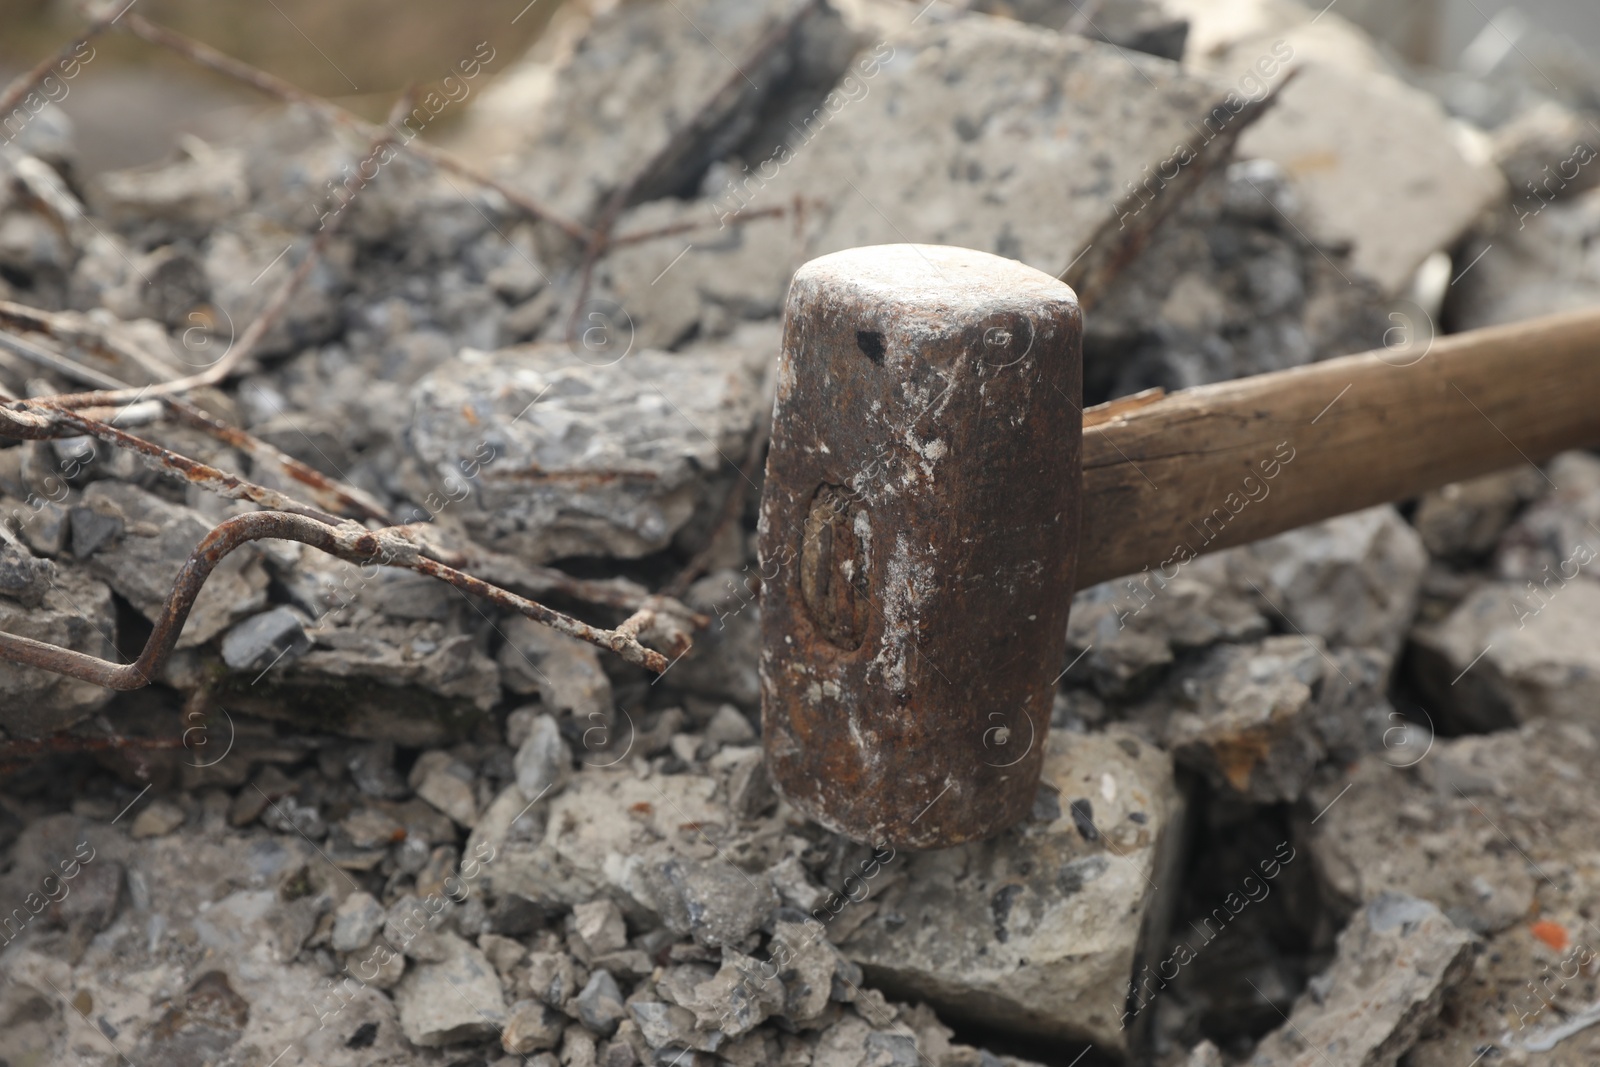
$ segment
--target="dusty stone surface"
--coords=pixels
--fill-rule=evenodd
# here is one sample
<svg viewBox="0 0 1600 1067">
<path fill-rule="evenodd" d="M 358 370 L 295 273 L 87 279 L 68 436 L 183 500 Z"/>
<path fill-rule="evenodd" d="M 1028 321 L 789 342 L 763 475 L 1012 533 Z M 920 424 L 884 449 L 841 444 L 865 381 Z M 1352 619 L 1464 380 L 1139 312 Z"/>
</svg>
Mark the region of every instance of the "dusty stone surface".
<svg viewBox="0 0 1600 1067">
<path fill-rule="evenodd" d="M 1068 738 L 1051 734 L 1035 818 L 989 842 L 904 857 L 904 879 L 880 891 L 876 908 L 841 948 L 876 984 L 920 997 L 956 1018 L 981 1019 L 1022 1032 L 1090 1040 L 1113 1050 L 1126 1046 L 1119 991 L 1152 929 L 1161 925 L 1166 904 L 1157 892 L 1172 864 L 1182 808 L 1165 754 L 1129 736 L 1093 735 Z"/>
<path fill-rule="evenodd" d="M 1600 287 L 1600 272 L 1579 253 L 1600 228 L 1600 191 L 1592 190 L 1568 199 L 1547 203 L 1542 197 L 1523 188 L 1508 206 L 1490 216 L 1463 246 L 1463 256 L 1474 257 L 1493 245 L 1499 254 L 1484 254 L 1476 269 L 1462 279 L 1461 290 L 1449 306 L 1462 329 L 1509 323 L 1591 306 Z M 1598 170 L 1593 162 L 1583 169 Z"/>
<path fill-rule="evenodd" d="M 1280 635 L 1255 644 L 1217 646 L 1192 668 L 1179 673 L 1157 704 L 1138 710 L 1155 722 L 1165 718 L 1163 744 L 1176 760 L 1205 774 L 1214 786 L 1262 803 L 1297 800 L 1307 788 L 1318 765 L 1331 758 L 1350 759 L 1366 748 L 1369 735 L 1382 735 L 1390 708 L 1383 691 L 1387 672 L 1385 656 L 1374 650 L 1341 650 L 1330 654 L 1319 639 Z"/>
<path fill-rule="evenodd" d="M 1383 312 L 1378 290 L 1351 266 L 1349 250 L 1327 241 L 1313 242 L 1295 179 L 1270 159 L 1241 160 L 1206 178 L 1096 305 L 1085 321 L 1085 392 L 1091 401 L 1157 387 L 1172 390 L 1287 368 L 1321 359 L 1380 347 L 1393 324 Z"/>
<path fill-rule="evenodd" d="M 562 739 L 556 721 L 550 715 L 540 715 L 533 720 L 527 736 L 518 749 L 514 764 L 518 789 L 529 803 L 562 786 L 571 772 L 571 751 Z"/>
<path fill-rule="evenodd" d="M 416 459 L 432 481 L 453 479 L 466 492 L 455 512 L 479 542 L 531 562 L 572 555 L 639 556 L 666 546 L 700 501 L 701 472 L 717 469 L 724 455 L 742 455 L 754 422 L 759 393 L 751 368 L 723 350 L 718 355 L 651 351 L 589 353 L 559 345 L 481 356 L 420 383 L 415 391 L 411 439 Z M 475 464 L 476 476 L 466 481 L 457 468 L 462 462 Z M 772 352 L 750 351 L 746 358 L 766 360 Z"/>
<path fill-rule="evenodd" d="M 1486 937 L 1468 976 L 1446 995 L 1441 1024 L 1430 1029 L 1410 1052 L 1408 1062 L 1419 1067 L 1441 1067 L 1466 1052 L 1469 1056 L 1498 1054 L 1511 1062 L 1536 1062 L 1558 1067 L 1574 1067 L 1591 1062 L 1600 1050 L 1600 1035 L 1594 1031 L 1592 1005 L 1600 995 L 1600 984 L 1596 980 L 1593 927 L 1575 909 L 1576 900 L 1566 900 L 1559 909 L 1539 919 Z"/>
<path fill-rule="evenodd" d="M 1599 697 L 1600 655 L 1586 634 L 1600 610 L 1600 584 L 1576 578 L 1536 598 L 1526 583 L 1492 582 L 1472 593 L 1441 623 L 1420 627 L 1414 635 L 1416 651 L 1415 675 L 1422 690 L 1451 724 L 1476 729 L 1493 729 L 1541 719 L 1588 720 Z"/>
<path fill-rule="evenodd" d="M 1310 798 L 1313 811 L 1332 804 L 1312 828 L 1311 841 L 1319 873 L 1334 898 L 1350 906 L 1388 888 L 1434 901 L 1459 925 L 1483 933 L 1499 932 L 1536 915 L 1547 898 L 1553 911 L 1564 893 L 1581 900 L 1594 891 L 1589 871 L 1594 845 L 1584 813 L 1595 803 L 1594 789 L 1582 766 L 1598 745 L 1588 723 L 1533 723 L 1515 731 L 1434 741 L 1426 756 L 1407 768 L 1376 754 L 1361 758 L 1346 778 L 1319 785 Z M 1352 787 L 1336 804 L 1332 800 L 1345 785 Z"/>
<path fill-rule="evenodd" d="M 127 599 L 148 619 L 158 618 L 182 565 L 213 525 L 192 510 L 170 503 L 132 485 L 99 481 L 84 491 L 82 510 L 74 510 L 74 526 L 97 519 L 115 521 L 119 531 L 83 554 L 91 571 Z M 181 648 L 203 643 L 265 605 L 268 575 L 251 546 L 246 545 L 220 562 L 196 599 L 177 644 Z"/>
<path fill-rule="evenodd" d="M 319 967 L 279 956 L 284 931 L 315 911 L 296 906 L 329 899 L 340 880 L 325 868 L 318 874 L 316 852 L 298 836 L 222 833 L 214 822 L 200 830 L 134 842 L 125 835 L 126 820 L 107 826 L 115 808 L 98 820 L 61 816 L 35 824 L 10 853 L 14 865 L 6 876 L 6 899 L 21 900 L 47 871 L 74 872 L 62 905 L 74 902 L 92 870 L 118 867 L 116 886 L 127 886 L 82 943 L 82 957 L 71 963 L 65 954 L 72 937 L 39 917 L 2 950 L 6 965 L 0 998 L 39 1024 L 0 1029 L 0 1053 L 12 1062 L 72 1062 L 106 1056 L 106 1036 L 67 1022 L 74 1010 L 57 989 L 106 1020 L 116 1047 L 146 1062 L 206 1062 L 229 1056 L 270 1059 L 289 1048 L 281 1064 L 445 1063 L 403 1041 L 394 1006 L 385 995 L 352 981 L 340 997 Z M 309 897 L 286 900 L 283 886 L 297 884 L 307 870 L 316 888 Z M 369 1028 L 366 1048 L 347 1047 L 352 1035 Z"/>
<path fill-rule="evenodd" d="M 1312 991 L 1300 1000 L 1283 1027 L 1263 1039 L 1248 1062 L 1254 1067 L 1327 1063 L 1340 1067 L 1392 1067 L 1440 1011 L 1445 992 L 1459 982 L 1471 965 L 1472 938 L 1427 901 L 1397 893 L 1383 893 L 1368 902 L 1339 936 L 1338 954 L 1331 969 L 1313 982 Z"/>
<path fill-rule="evenodd" d="M 610 193 L 622 187 L 653 160 L 672 148 L 672 166 L 662 159 L 650 179 L 656 195 L 673 190 L 673 184 L 738 141 L 755 120 L 760 107 L 797 60 L 793 43 L 758 57 L 757 45 L 783 27 L 805 18 L 821 21 L 825 8 L 799 0 L 769 0 L 756 4 L 714 0 L 691 0 L 677 7 L 661 4 L 617 5 L 596 18 L 575 48 L 548 65 L 547 82 L 540 80 L 509 86 L 498 94 L 523 105 L 517 113 L 523 132 L 511 152 L 522 160 L 562 158 L 562 166 L 519 166 L 511 178 L 516 185 L 567 216 L 586 220 L 595 215 Z M 542 97 L 538 109 L 527 110 L 529 89 Z M 677 148 L 688 132 L 689 145 Z M 701 116 L 709 105 L 709 122 Z M 529 129 L 529 114 L 538 117 Z"/>
<path fill-rule="evenodd" d="M 1399 651 L 1416 606 L 1427 555 L 1416 532 L 1388 504 L 1291 531 L 1227 554 L 1232 584 L 1255 592 L 1258 602 L 1305 634 L 1321 636 L 1331 644 L 1377 648 L 1392 657 Z"/>
<path fill-rule="evenodd" d="M 75 566 L 59 567 L 37 606 L 30 606 L 15 598 L 0 596 L 0 630 L 114 661 L 115 657 L 116 617 L 110 588 Z M 99 687 L 36 668 L 8 664 L 0 673 L 0 696 L 7 701 L 8 711 L 4 731 L 19 736 L 37 736 L 70 726 L 105 705 L 113 694 Z"/>
<path fill-rule="evenodd" d="M 1183 159 L 1198 159 L 1207 142 L 1193 131 L 1227 91 L 1161 60 L 1001 20 L 972 17 L 940 25 L 928 20 L 862 54 L 839 88 L 796 126 L 806 134 L 782 146 L 758 145 L 755 157 L 708 177 L 700 203 L 646 205 L 623 219 L 628 230 L 643 230 L 691 219 L 715 223 L 724 213 L 784 206 L 798 192 L 815 201 L 798 229 L 791 219 L 772 219 L 716 230 L 665 272 L 687 243 L 676 236 L 642 244 L 608 260 L 610 291 L 623 306 L 694 308 L 705 302 L 708 317 L 754 317 L 775 313 L 793 269 L 812 257 L 854 246 L 905 241 L 961 245 L 1015 258 L 1055 276 L 1097 240 L 1107 247 L 1121 239 L 1118 205 L 1127 199 L 1126 226 L 1153 224 L 1156 209 L 1139 206 L 1171 191 L 1161 182 L 1139 200 L 1131 189 L 1146 167 L 1155 168 L 1185 146 Z M 647 337 L 661 344 L 689 324 L 681 318 Z M 654 330 L 651 313 L 639 314 L 643 329 Z M 1168 166 L 1187 180 L 1184 166 Z M 1019 212 L 1033 221 L 1018 226 Z"/>
<path fill-rule="evenodd" d="M 1388 505 L 1327 521 L 1192 561 L 1171 580 L 1142 576 L 1113 580 L 1077 593 L 1069 620 L 1067 661 L 1076 661 L 1066 677 L 1068 685 L 1091 683 L 1103 696 L 1138 696 L 1159 680 L 1179 657 L 1220 642 L 1245 642 L 1265 636 L 1274 626 L 1324 640 L 1329 647 L 1369 648 L 1382 653 L 1385 676 L 1400 648 L 1417 607 L 1428 557 L 1415 531 Z"/>
<path fill-rule="evenodd" d="M 610 721 L 613 716 L 612 684 L 600 664 L 598 651 L 593 646 L 562 635 L 523 617 L 517 617 L 501 627 L 506 642 L 497 656 L 504 688 L 519 694 L 538 694 L 541 704 L 552 712 L 566 714 L 587 724 Z"/>
<path fill-rule="evenodd" d="M 1455 563 L 1470 563 L 1482 560 L 1492 552 L 1520 509 L 1543 495 L 1547 486 L 1537 470 L 1518 468 L 1448 485 L 1424 495 L 1418 503 L 1413 524 L 1431 556 Z"/>
<path fill-rule="evenodd" d="M 1520 473 L 1528 485 L 1533 503 L 1504 531 L 1493 560 L 1493 571 L 1499 578 L 1521 582 L 1531 611 L 1575 577 L 1593 581 L 1600 572 L 1588 557 L 1600 549 L 1600 475 L 1600 458 L 1585 452 L 1569 452 L 1556 456 L 1542 472 L 1524 468 Z"/>
<path fill-rule="evenodd" d="M 1236 82 L 1241 93 L 1284 81 L 1286 69 L 1299 69 L 1272 110 L 1240 139 L 1241 157 L 1271 159 L 1295 177 L 1314 236 L 1351 244 L 1352 267 L 1391 297 L 1403 293 L 1427 255 L 1453 245 L 1507 189 L 1486 137 L 1453 122 L 1437 99 L 1404 83 L 1369 38 L 1340 17 L 1289 2 L 1224 4 L 1211 0 L 1169 0 L 1171 7 L 1191 20 L 1188 57 L 1216 74 Z"/>
<path fill-rule="evenodd" d="M 452 934 L 440 935 L 445 958 L 437 962 L 424 962 L 409 970 L 393 993 L 405 1037 L 416 1046 L 436 1047 L 493 1037 L 507 1022 L 503 991 L 492 967 L 479 948 Z"/>
<path fill-rule="evenodd" d="M 889 857 L 806 824 L 772 790 L 758 747 L 750 509 L 716 531 L 716 513 L 768 405 L 778 307 L 794 266 L 813 253 L 864 241 L 951 240 L 1008 255 L 1097 282 L 1124 268 L 1088 315 L 1091 397 L 1279 369 L 1379 344 L 1391 326 L 1377 274 L 1448 244 L 1476 180 L 1447 124 L 1340 15 L 1386 26 L 1410 15 L 1360 0 L 1324 13 L 1290 0 L 1108 0 L 1087 13 L 1055 0 L 943 5 L 597 1 L 567 5 L 532 56 L 468 105 L 512 137 L 509 179 L 586 219 L 638 172 L 618 235 L 679 222 L 702 228 L 603 251 L 587 303 L 576 300 L 581 248 L 478 185 L 399 157 L 350 202 L 317 197 L 364 148 L 297 115 L 260 119 L 227 145 L 189 141 L 170 161 L 97 184 L 69 181 L 70 133 L 49 110 L 0 156 L 0 299 L 53 309 L 141 354 L 92 357 L 135 385 L 210 366 L 304 258 L 306 232 L 333 211 L 341 227 L 244 374 L 198 398 L 225 420 L 354 485 L 456 549 L 479 539 L 641 597 L 704 549 L 708 567 L 685 598 L 713 622 L 660 680 L 420 578 L 349 566 L 292 545 L 258 545 L 244 594 L 206 613 L 160 687 L 114 698 L 1 670 L 0 862 L 0 925 L 0 1058 L 8 1062 L 507 1064 L 566 1067 L 672 1064 L 987 1067 L 1016 1061 L 957 1044 L 940 1016 L 1041 1036 L 1065 1064 L 1086 1036 L 1138 1063 L 1243 1063 L 1290 1011 L 1314 1038 L 1377 978 L 1379 995 L 1313 1057 L 1426 1063 L 1586 1061 L 1594 1029 L 1568 1034 L 1596 993 L 1581 951 L 1594 898 L 1587 635 L 1599 619 L 1588 563 L 1560 572 L 1600 518 L 1600 463 L 1581 455 L 1454 489 L 1187 565 L 1148 605 L 1116 582 L 1078 597 L 1051 728 L 1063 778 L 1011 835 L 953 853 Z M 0 450 L 0 625 L 17 633 L 41 618 L 90 649 L 125 607 L 91 567 L 142 612 L 166 589 L 136 573 L 130 544 L 175 567 L 162 515 L 198 533 L 233 507 L 154 479 L 128 456 L 42 441 Z M 1558 189 L 1501 196 L 1444 281 L 1495 245 L 1445 296 L 1414 294 L 1441 329 L 1593 301 L 1591 163 Z M 1492 134 L 1494 157 L 1523 180 L 1564 165 L 1596 82 L 1529 35 L 1488 73 L 1422 73 L 1415 80 Z M 1417 972 L 1377 963 L 1368 902 L 1393 888 L 1427 900 L 1485 940 L 1425 1034 L 1412 1024 L 1436 1002 Z M 1257 96 L 1293 62 L 1313 63 L 1289 156 L 1207 160 L 1143 186 L 1215 113 Z M 1538 612 L 1438 696 L 1424 692 L 1427 626 L 1465 633 L 1474 596 L 1512 587 Z M 147 430 L 164 444 L 288 492 L 303 490 L 272 463 L 164 422 Z M 67 818 L 107 832 L 59 902 L 32 911 L 57 842 L 77 839 Z M 1151 1005 L 1129 999 L 1193 921 L 1219 932 Z M 77 386 L 1 353 L 0 388 L 19 397 Z M 1364 164 L 1375 142 L 1345 135 L 1361 122 L 1411 135 L 1418 149 Z M 553 606 L 611 625 L 632 609 L 541 589 Z M 757 64 L 735 50 L 802 9 L 804 21 Z M 473 1015 L 443 977 L 479 983 L 496 1016 Z M 1171 208 L 1142 255 L 1122 265 L 1122 240 Z M 1501 704 L 1493 723 L 1459 710 L 1488 681 Z M 11 739 L 71 722 L 84 734 L 32 749 Z M 1431 734 L 1513 724 L 1526 711 L 1529 729 L 1444 741 Z M 720 216 L 746 204 L 783 213 L 723 228 Z M 1295 1058 L 1284 1032 L 1259 1051 Z M 1525 50 L 1558 84 L 1522 70 Z"/>
</svg>

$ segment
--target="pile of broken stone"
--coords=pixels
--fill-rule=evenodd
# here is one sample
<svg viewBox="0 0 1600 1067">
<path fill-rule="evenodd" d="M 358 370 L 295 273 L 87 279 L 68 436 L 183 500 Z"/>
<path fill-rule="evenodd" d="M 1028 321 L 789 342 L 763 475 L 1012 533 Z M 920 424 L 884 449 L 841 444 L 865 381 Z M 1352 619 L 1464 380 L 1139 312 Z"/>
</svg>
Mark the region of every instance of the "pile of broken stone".
<svg viewBox="0 0 1600 1067">
<path fill-rule="evenodd" d="M 760 759 L 753 506 L 728 528 L 715 518 L 769 407 L 783 291 L 799 262 L 848 246 L 911 239 L 989 249 L 1072 278 L 1087 304 L 1086 391 L 1091 399 L 1212 382 L 1381 346 L 1413 361 L 1434 334 L 1593 302 L 1600 278 L 1584 249 L 1600 215 L 1590 187 L 1600 80 L 1533 33 L 1452 73 L 1409 72 L 1353 22 L 1285 0 L 931 5 L 885 0 L 677 0 L 565 7 L 541 42 L 468 106 L 453 147 L 556 211 L 616 235 L 597 259 L 496 192 L 399 155 L 356 192 L 346 177 L 367 149 L 290 110 L 225 144 L 188 139 L 172 163 L 78 181 L 66 122 L 45 108 L 0 155 L 0 294 L 145 352 L 149 382 L 212 365 L 308 253 L 307 233 L 337 217 L 337 233 L 242 377 L 194 398 L 250 433 L 452 539 L 643 592 L 704 549 L 711 569 L 683 597 L 711 622 L 660 678 L 414 574 L 360 568 L 272 541 L 231 555 L 208 583 L 158 686 L 122 696 L 30 668 L 0 668 L 6 759 L 47 733 L 70 731 L 93 755 L 17 757 L 0 786 L 0 1058 L 7 1062 L 878 1065 L 1108 1062 L 1298 1064 L 1589 1063 L 1600 1051 L 1595 953 L 1594 736 L 1600 459 L 1575 453 L 1144 575 L 1081 591 L 1074 602 L 1040 793 L 1029 820 L 993 840 L 919 855 L 848 842 L 800 818 L 770 787 Z M 0 628 L 106 657 L 138 647 L 193 545 L 234 507 L 80 439 L 0 449 Z M 285 472 L 180 427 L 140 430 L 183 453 L 292 491 Z M 14 396 L 59 394 L 75 384 L 5 351 L 0 384 Z"/>
</svg>

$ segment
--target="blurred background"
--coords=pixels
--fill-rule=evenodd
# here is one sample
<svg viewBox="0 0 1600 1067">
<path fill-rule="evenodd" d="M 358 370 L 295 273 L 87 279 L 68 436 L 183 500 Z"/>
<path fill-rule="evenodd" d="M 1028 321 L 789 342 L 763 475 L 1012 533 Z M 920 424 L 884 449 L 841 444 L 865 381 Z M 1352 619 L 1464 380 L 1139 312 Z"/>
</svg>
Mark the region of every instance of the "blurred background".
<svg viewBox="0 0 1600 1067">
<path fill-rule="evenodd" d="M 540 33 L 562 0 L 462 0 L 447 7 L 422 0 L 267 0 L 263 3 L 160 0 L 138 3 L 138 12 L 376 120 L 406 85 L 431 88 L 480 41 L 491 40 L 503 59 L 519 55 Z M 133 40 L 109 35 L 96 42 L 94 77 L 77 80 L 62 107 L 76 125 L 83 175 L 156 161 L 167 155 L 178 133 L 214 135 L 224 131 L 239 111 L 260 102 L 234 82 L 214 77 L 173 56 Z M 0 79 L 8 79 L 54 51 L 84 25 L 73 4 L 54 0 L 0 0 Z"/>
<path fill-rule="evenodd" d="M 426 89 L 477 42 L 491 39 L 503 58 L 517 56 L 539 36 L 563 0 L 457 0 L 446 9 L 424 0 L 268 0 L 264 3 L 203 0 L 143 0 L 140 12 L 377 120 L 406 84 Z M 75 85 L 63 108 L 78 126 L 82 174 L 152 162 L 165 156 L 180 131 L 207 136 L 226 128 L 237 109 L 255 103 L 246 90 L 136 42 L 110 36 L 95 46 L 110 62 L 97 65 L 93 76 Z M 1461 69 L 1474 74 L 1515 49 L 1506 43 L 1542 30 L 1565 40 L 1575 51 L 1600 52 L 1600 4 L 1585 0 L 1337 0 L 1327 7 L 1364 28 L 1401 58 L 1423 71 Z M 0 0 L 0 78 L 8 79 L 54 49 L 82 24 L 70 3 L 59 0 Z M 458 115 L 447 115 L 429 135 L 446 137 Z M 508 68 L 497 63 L 491 78 Z"/>
</svg>

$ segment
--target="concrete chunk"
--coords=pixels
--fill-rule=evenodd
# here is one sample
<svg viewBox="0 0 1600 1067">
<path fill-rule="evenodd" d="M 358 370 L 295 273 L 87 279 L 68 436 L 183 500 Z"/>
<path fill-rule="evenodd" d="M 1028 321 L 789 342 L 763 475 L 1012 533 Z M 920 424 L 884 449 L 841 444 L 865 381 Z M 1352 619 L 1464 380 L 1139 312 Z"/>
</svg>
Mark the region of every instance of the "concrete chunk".
<svg viewBox="0 0 1600 1067">
<path fill-rule="evenodd" d="M 1445 991 L 1461 980 L 1471 965 L 1471 935 L 1455 926 L 1432 903 L 1402 894 L 1385 892 L 1363 907 L 1339 938 L 1336 960 L 1329 970 L 1312 981 L 1312 989 L 1298 1001 L 1286 1024 L 1263 1039 L 1249 1061 L 1250 1067 L 1392 1067 L 1439 1012 Z"/>
<path fill-rule="evenodd" d="M 1154 888 L 1171 884 L 1168 867 L 1177 858 L 1182 805 L 1165 753 L 1125 735 L 1050 735 L 1040 792 L 1055 799 L 1034 818 L 990 841 L 896 857 L 906 876 L 874 897 L 879 907 L 840 948 L 846 957 L 861 965 L 871 983 L 901 996 L 925 999 L 944 1015 L 1050 1038 L 1089 1040 L 1106 1049 L 1126 1050 L 1130 1031 L 1122 1029 L 1126 988 L 1146 936 L 1165 927 L 1166 899 Z"/>
</svg>

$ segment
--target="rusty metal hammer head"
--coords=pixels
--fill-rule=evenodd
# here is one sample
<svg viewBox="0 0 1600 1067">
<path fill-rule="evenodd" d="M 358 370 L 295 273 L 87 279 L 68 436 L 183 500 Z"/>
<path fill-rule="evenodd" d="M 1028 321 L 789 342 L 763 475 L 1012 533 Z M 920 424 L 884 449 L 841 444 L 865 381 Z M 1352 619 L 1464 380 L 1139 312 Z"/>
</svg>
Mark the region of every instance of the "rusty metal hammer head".
<svg viewBox="0 0 1600 1067">
<path fill-rule="evenodd" d="M 853 249 L 816 259 L 798 270 L 789 292 L 760 528 L 763 585 L 761 673 L 764 741 L 772 779 L 799 811 L 856 840 L 910 848 L 941 847 L 991 835 L 1023 818 L 1034 802 L 1071 597 L 1081 490 L 1081 315 L 1073 290 L 1045 273 L 987 253 L 941 246 L 891 245 Z"/>
</svg>

